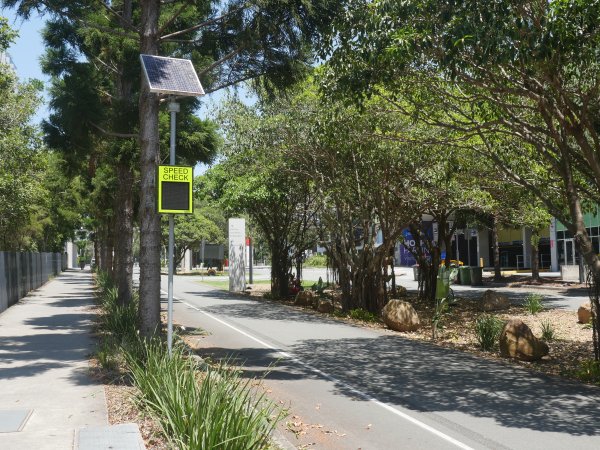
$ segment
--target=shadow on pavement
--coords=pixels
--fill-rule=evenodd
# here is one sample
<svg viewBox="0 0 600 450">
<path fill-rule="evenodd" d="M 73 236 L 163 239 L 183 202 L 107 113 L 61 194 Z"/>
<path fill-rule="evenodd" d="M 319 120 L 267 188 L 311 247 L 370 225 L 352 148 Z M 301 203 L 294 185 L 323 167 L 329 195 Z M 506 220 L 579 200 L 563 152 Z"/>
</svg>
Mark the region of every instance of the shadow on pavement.
<svg viewBox="0 0 600 450">
<path fill-rule="evenodd" d="M 429 413 L 458 412 L 474 417 L 494 419 L 502 426 L 548 432 L 558 432 L 578 436 L 594 436 L 600 434 L 600 389 L 535 374 L 497 362 L 483 360 L 466 354 L 392 336 L 382 336 L 370 339 L 309 340 L 294 346 L 290 352 L 301 361 L 335 378 L 335 393 L 360 401 L 367 401 L 367 397 L 361 397 L 356 390 L 383 402 L 416 411 Z M 216 361 L 224 360 L 232 364 L 243 366 L 244 375 L 251 378 L 264 378 L 268 380 L 297 380 L 322 378 L 308 367 L 288 359 L 282 359 L 276 350 L 251 348 L 235 349 L 211 347 L 202 350 L 202 356 Z"/>
<path fill-rule="evenodd" d="M 540 376 L 496 362 L 483 360 L 466 354 L 392 336 L 382 336 L 374 339 L 310 340 L 293 347 L 292 353 L 302 360 L 339 379 L 343 383 L 336 383 L 337 394 L 356 398 L 356 393 L 350 390 L 346 384 L 382 401 L 422 412 L 457 411 L 471 416 L 492 418 L 506 427 L 567 433 L 573 435 L 598 435 L 600 431 L 600 389 Z"/>
</svg>

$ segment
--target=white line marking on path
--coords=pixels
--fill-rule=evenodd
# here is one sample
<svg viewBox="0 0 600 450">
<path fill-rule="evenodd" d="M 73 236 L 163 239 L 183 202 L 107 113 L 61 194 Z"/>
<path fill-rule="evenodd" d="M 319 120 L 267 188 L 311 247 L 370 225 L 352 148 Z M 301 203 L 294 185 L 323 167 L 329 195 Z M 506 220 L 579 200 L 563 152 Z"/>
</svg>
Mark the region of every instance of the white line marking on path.
<svg viewBox="0 0 600 450">
<path fill-rule="evenodd" d="M 205 311 L 179 298 L 174 297 L 172 298 L 191 308 L 222 324 L 256 342 L 265 347 L 275 351 L 280 355 L 286 358 L 339 385 L 361 397 L 412 423 L 417 426 L 464 450 L 474 450 L 473 448 L 432 427 L 397 409 L 369 395 L 314 367 L 300 360 L 291 354 L 265 342 Z"/>
</svg>

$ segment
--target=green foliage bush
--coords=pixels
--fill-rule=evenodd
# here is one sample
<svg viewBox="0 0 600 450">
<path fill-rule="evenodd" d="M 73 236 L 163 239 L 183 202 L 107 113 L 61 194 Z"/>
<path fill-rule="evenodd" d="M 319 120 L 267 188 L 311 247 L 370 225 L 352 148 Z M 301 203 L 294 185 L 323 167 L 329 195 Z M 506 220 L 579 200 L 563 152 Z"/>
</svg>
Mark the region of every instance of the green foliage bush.
<svg viewBox="0 0 600 450">
<path fill-rule="evenodd" d="M 284 415 L 284 411 L 267 399 L 253 387 L 254 380 L 243 380 L 239 373 L 225 366 L 214 368 L 208 366 L 200 368 L 188 354 L 180 341 L 175 344 L 170 358 L 166 346 L 159 338 L 146 343 L 136 332 L 138 295 L 129 305 L 119 306 L 117 300 L 117 291 L 110 278 L 104 273 L 98 273 L 96 279 L 102 311 L 99 320 L 100 330 L 103 334 L 95 354 L 101 366 L 110 371 L 122 367 L 126 370 L 139 391 L 139 404 L 155 416 L 165 435 L 171 441 L 173 448 L 235 450 L 269 448 L 271 432 Z"/>
<path fill-rule="evenodd" d="M 432 339 L 437 339 L 440 330 L 443 326 L 444 321 L 449 311 L 449 302 L 448 298 L 443 298 L 437 300 L 434 314 L 432 318 Z"/>
<path fill-rule="evenodd" d="M 137 312 L 139 300 L 138 292 L 134 292 L 132 303 L 123 306 L 118 304 L 118 291 L 109 275 L 105 272 L 99 271 L 96 275 L 96 283 L 101 309 L 98 319 L 99 328 L 102 335 L 96 350 L 95 355 L 101 366 L 107 370 L 114 370 L 118 368 L 122 358 L 121 347 L 138 339 L 137 330 Z"/>
<path fill-rule="evenodd" d="M 590 382 L 600 384 L 600 361 L 592 360 L 586 360 L 581 363 L 579 368 L 576 372 L 576 376 L 581 380 L 585 382 Z"/>
<path fill-rule="evenodd" d="M 150 410 L 159 422 L 165 436 L 172 437 L 173 444 L 179 448 L 194 449 L 244 450 L 269 448 L 270 434 L 284 413 L 280 409 L 251 386 L 254 380 L 243 380 L 237 371 L 225 366 L 215 368 L 207 366 L 200 369 L 195 361 L 187 355 L 182 345 L 175 345 L 170 358 L 164 343 L 155 340 L 144 345 L 142 352 L 144 358 L 139 358 L 138 352 L 126 353 L 126 359 L 134 382 L 141 392 L 139 401 Z"/>
<path fill-rule="evenodd" d="M 306 267 L 327 267 L 327 256 L 325 255 L 315 254 L 308 258 L 302 263 Z"/>
<path fill-rule="evenodd" d="M 528 294 L 525 300 L 524 307 L 530 314 L 534 315 L 543 310 L 544 309 L 542 304 L 543 296 L 539 294 Z"/>
<path fill-rule="evenodd" d="M 322 277 L 319 277 L 319 279 L 317 283 L 315 283 L 311 286 L 311 290 L 315 292 L 319 297 L 323 297 L 324 295 L 324 291 L 329 287 L 329 283 L 327 283 L 323 282 Z"/>
<path fill-rule="evenodd" d="M 349 317 L 353 319 L 362 321 L 367 322 L 377 322 L 379 321 L 378 317 L 374 314 L 368 311 L 361 308 L 357 308 L 349 311 Z"/>
<path fill-rule="evenodd" d="M 487 351 L 493 350 L 497 343 L 500 334 L 504 325 L 504 322 L 496 317 L 488 314 L 483 314 L 477 318 L 475 325 L 475 329 L 477 340 L 482 350 Z"/>
</svg>

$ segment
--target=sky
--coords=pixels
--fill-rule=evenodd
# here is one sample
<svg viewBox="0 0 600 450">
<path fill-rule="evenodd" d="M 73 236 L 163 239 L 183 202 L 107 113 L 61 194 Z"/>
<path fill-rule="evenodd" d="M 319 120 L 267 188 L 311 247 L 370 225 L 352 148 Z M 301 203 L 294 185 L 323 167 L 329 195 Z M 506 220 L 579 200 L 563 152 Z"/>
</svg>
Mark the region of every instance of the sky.
<svg viewBox="0 0 600 450">
<path fill-rule="evenodd" d="M 44 21 L 38 16 L 33 16 L 27 21 L 23 21 L 15 16 L 12 10 L 8 9 L 0 10 L 0 15 L 8 18 L 10 27 L 19 32 L 19 36 L 14 44 L 9 48 L 8 52 L 12 59 L 16 67 L 18 76 L 21 80 L 25 80 L 33 78 L 44 81 L 47 85 L 49 78 L 42 73 L 40 67 L 40 57 L 44 54 L 44 49 L 41 34 L 44 25 Z M 48 110 L 46 105 L 43 105 L 33 119 L 34 123 L 38 123 L 48 116 Z"/>
</svg>

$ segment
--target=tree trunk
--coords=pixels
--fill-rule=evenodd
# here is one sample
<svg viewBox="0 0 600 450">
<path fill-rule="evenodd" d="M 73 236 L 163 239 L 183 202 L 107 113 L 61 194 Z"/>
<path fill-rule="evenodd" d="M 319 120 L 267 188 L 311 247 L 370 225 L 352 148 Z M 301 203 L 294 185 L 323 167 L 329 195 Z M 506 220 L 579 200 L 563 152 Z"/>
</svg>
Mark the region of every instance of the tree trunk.
<svg viewBox="0 0 600 450">
<path fill-rule="evenodd" d="M 142 336 L 148 338 L 160 331 L 160 247 L 161 237 L 160 218 L 157 212 L 156 185 L 155 174 L 159 159 L 159 147 L 158 124 L 159 101 L 158 96 L 150 93 L 146 83 L 142 81 L 139 103 L 140 125 L 139 137 L 140 141 L 140 159 L 141 181 L 140 220 L 140 295 L 139 316 L 140 332 Z M 160 0 L 141 0 L 141 37 L 140 48 L 142 54 L 158 55 L 158 21 L 160 9 Z"/>
<path fill-rule="evenodd" d="M 288 292 L 289 283 L 288 270 L 290 266 L 290 263 L 285 246 L 280 242 L 270 242 L 272 258 L 271 277 L 271 293 L 274 298 L 284 299 L 288 297 L 289 291 Z"/>
<path fill-rule="evenodd" d="M 133 196 L 134 178 L 132 154 L 126 142 L 124 147 L 126 151 L 121 151 L 120 157 L 117 167 L 117 188 L 115 210 L 116 230 L 115 263 L 115 281 L 118 291 L 118 301 L 120 305 L 125 305 L 130 303 L 132 299 L 133 281 L 133 227 L 134 207 Z M 133 85 L 131 78 L 126 75 L 125 65 L 130 63 L 126 61 L 122 61 L 116 77 L 116 93 L 119 103 L 119 114 L 117 114 L 114 129 L 126 128 L 122 131 L 127 132 L 131 126 L 132 97 Z M 125 28 L 132 17 L 132 0 L 124 0 L 123 7 L 121 25 Z"/>
<path fill-rule="evenodd" d="M 118 301 L 121 306 L 131 302 L 132 296 L 133 256 L 133 190 L 134 176 L 131 169 L 127 163 L 120 162 L 117 168 L 118 180 L 118 186 L 115 209 L 116 213 L 116 236 L 115 281 L 118 291 Z"/>
<path fill-rule="evenodd" d="M 600 260 L 594 249 L 592 242 L 585 227 L 584 215 L 581 207 L 581 203 L 578 194 L 574 185 L 570 170 L 564 170 L 567 174 L 566 178 L 567 198 L 570 214 L 572 221 L 568 228 L 573 235 L 578 249 L 588 267 L 590 274 L 588 278 L 588 284 L 590 292 L 590 300 L 592 315 L 594 355 L 596 361 L 600 361 Z"/>
<path fill-rule="evenodd" d="M 113 275 L 113 234 L 111 231 L 111 221 L 101 225 L 100 232 L 101 236 L 100 247 L 101 260 L 100 261 L 100 269 L 108 274 L 112 279 Z"/>
<path fill-rule="evenodd" d="M 498 236 L 498 219 L 495 215 L 492 219 L 493 223 L 492 224 L 492 235 L 494 258 L 494 280 L 499 282 L 502 278 L 500 262 L 500 254 Z"/>
</svg>

